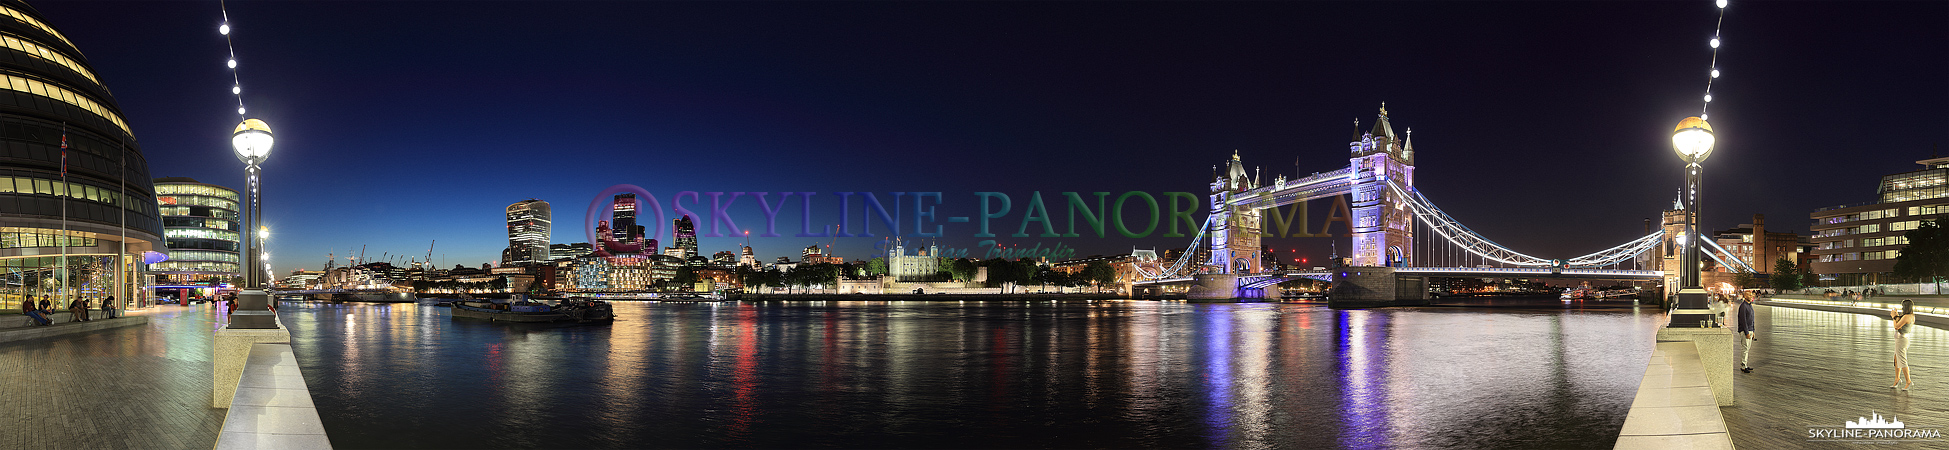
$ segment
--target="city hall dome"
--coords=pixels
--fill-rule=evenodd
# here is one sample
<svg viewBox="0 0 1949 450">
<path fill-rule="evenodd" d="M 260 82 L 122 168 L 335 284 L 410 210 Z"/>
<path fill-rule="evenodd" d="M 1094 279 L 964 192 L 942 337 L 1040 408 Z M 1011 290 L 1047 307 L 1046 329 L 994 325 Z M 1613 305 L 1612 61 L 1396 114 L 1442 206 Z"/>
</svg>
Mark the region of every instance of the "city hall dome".
<svg viewBox="0 0 1949 450">
<path fill-rule="evenodd" d="M 17 300 L 26 295 L 114 295 L 127 300 L 133 279 L 131 271 L 144 251 L 163 251 L 165 238 L 158 216 L 158 204 L 145 159 L 121 110 L 100 76 L 66 35 L 31 6 L 20 0 L 0 0 L 0 264 L 8 267 L 6 283 L 0 283 L 0 300 Z M 62 254 L 71 255 L 67 265 L 72 276 L 64 283 L 52 274 Z"/>
</svg>

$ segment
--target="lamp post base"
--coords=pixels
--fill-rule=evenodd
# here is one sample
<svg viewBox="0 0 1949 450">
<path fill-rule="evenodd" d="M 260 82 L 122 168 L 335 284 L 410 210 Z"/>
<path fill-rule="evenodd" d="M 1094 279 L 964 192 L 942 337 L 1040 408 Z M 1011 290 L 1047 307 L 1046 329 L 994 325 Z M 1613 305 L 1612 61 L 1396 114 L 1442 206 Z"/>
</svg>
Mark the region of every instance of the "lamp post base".
<svg viewBox="0 0 1949 450">
<path fill-rule="evenodd" d="M 1680 289 L 1677 295 L 1676 307 L 1671 311 L 1667 328 L 1707 328 L 1716 325 L 1717 316 L 1709 308 L 1709 292 L 1699 287 L 1686 287 Z"/>
<path fill-rule="evenodd" d="M 275 314 L 268 309 L 268 293 L 261 289 L 247 289 L 239 292 L 237 299 L 237 309 L 230 313 L 230 323 L 227 329 L 275 329 L 280 328 L 277 323 Z"/>
</svg>

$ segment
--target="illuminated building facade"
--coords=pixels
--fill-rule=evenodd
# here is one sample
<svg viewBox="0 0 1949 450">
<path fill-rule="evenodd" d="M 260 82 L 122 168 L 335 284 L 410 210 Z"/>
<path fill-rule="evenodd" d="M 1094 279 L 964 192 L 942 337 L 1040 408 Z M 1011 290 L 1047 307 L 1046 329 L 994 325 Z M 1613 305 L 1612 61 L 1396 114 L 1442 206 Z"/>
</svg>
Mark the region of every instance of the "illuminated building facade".
<svg viewBox="0 0 1949 450">
<path fill-rule="evenodd" d="M 1679 272 L 1684 258 L 1685 240 L 1689 238 L 1685 230 L 1685 209 L 1681 199 L 1675 199 L 1671 208 L 1662 212 L 1661 225 L 1664 237 L 1654 260 L 1654 269 L 1663 271 L 1663 292 L 1676 293 L 1683 286 L 1679 285 L 1681 278 Z"/>
<path fill-rule="evenodd" d="M 684 265 L 683 261 L 674 257 L 662 255 L 631 255 L 627 256 L 584 256 L 562 263 L 562 268 L 555 275 L 556 290 L 568 292 L 645 292 L 657 287 L 662 282 L 674 278 L 678 268 Z"/>
<path fill-rule="evenodd" d="M 148 270 L 154 273 L 156 284 L 179 286 L 216 286 L 234 281 L 240 276 L 239 195 L 236 190 L 181 177 L 155 178 L 154 185 L 164 228 L 168 260 L 148 265 Z"/>
<path fill-rule="evenodd" d="M 0 302 L 17 306 L 24 296 L 101 298 L 112 295 L 125 301 L 134 297 L 143 251 L 165 252 L 162 226 L 146 161 L 117 104 L 80 51 L 33 8 L 18 0 L 0 0 L 0 83 L 0 177 L 0 248 Z M 67 277 L 58 275 L 65 265 Z"/>
<path fill-rule="evenodd" d="M 1764 215 L 1755 213 L 1752 223 L 1744 224 L 1737 228 L 1719 231 L 1714 235 L 1718 245 L 1753 268 L 1757 279 L 1762 280 L 1770 279 L 1776 261 L 1783 258 L 1798 265 L 1800 262 L 1798 250 L 1805 239 L 1799 235 L 1767 230 Z M 1716 270 L 1720 272 L 1731 272 L 1727 267 L 1719 266 Z"/>
<path fill-rule="evenodd" d="M 692 257 L 698 256 L 698 243 L 694 224 L 689 215 L 683 215 L 673 220 L 673 246 L 681 251 L 682 255 L 673 255 L 687 260 Z"/>
<path fill-rule="evenodd" d="M 1415 166 L 1411 140 L 1398 137 L 1392 128 L 1384 106 L 1372 130 L 1355 138 L 1350 144 L 1351 163 L 1356 177 L 1369 179 L 1374 182 L 1355 183 L 1356 189 L 1351 193 L 1353 266 L 1385 266 L 1394 267 L 1411 265 L 1410 257 L 1414 254 L 1412 234 L 1414 216 L 1387 186 L 1390 181 L 1403 186 L 1412 186 Z"/>
<path fill-rule="evenodd" d="M 826 250 L 816 245 L 805 247 L 802 253 L 802 257 L 801 262 L 805 264 L 840 264 L 844 262 L 843 259 L 835 255 L 826 254 Z"/>
<path fill-rule="evenodd" d="M 551 211 L 548 203 L 540 200 L 531 199 L 514 203 L 506 208 L 507 226 L 509 246 L 503 260 L 503 265 L 532 265 L 550 260 Z"/>
<path fill-rule="evenodd" d="M 553 244 L 549 246 L 549 253 L 550 259 L 557 261 L 571 259 L 587 255 L 593 252 L 593 246 L 588 243 L 574 243 L 572 244 Z"/>
<path fill-rule="evenodd" d="M 641 235 L 636 224 L 637 200 L 634 194 L 624 193 L 615 196 L 612 209 L 611 232 L 614 239 L 621 242 L 630 242 L 633 237 Z"/>
<path fill-rule="evenodd" d="M 647 290 L 650 285 L 650 263 L 646 258 L 635 256 L 618 256 L 610 257 L 586 256 L 570 261 L 567 272 L 569 276 L 563 277 L 567 283 L 562 290 L 581 292 L 619 292 Z"/>
<path fill-rule="evenodd" d="M 888 274 L 898 282 L 915 282 L 946 281 L 947 277 L 943 273 L 937 246 L 931 245 L 925 248 L 915 248 L 915 255 L 908 255 L 903 241 L 896 239 L 885 257 Z"/>
<path fill-rule="evenodd" d="M 1814 272 L 1837 286 L 1877 284 L 1895 282 L 1890 275 L 1897 259 L 1908 243 L 1904 235 L 1906 231 L 1914 229 L 1924 220 L 1934 220 L 1949 212 L 1949 157 L 1916 161 L 1923 169 L 1884 176 L 1877 187 L 1877 202 L 1821 208 L 1810 213 L 1813 251 L 1811 266 Z"/>
<path fill-rule="evenodd" d="M 288 276 L 278 281 L 277 286 L 284 289 L 312 289 L 323 277 L 326 271 L 310 271 L 299 269 L 301 270 L 295 270 Z"/>
<path fill-rule="evenodd" d="M 1231 199 L 1259 186 L 1256 180 L 1246 172 L 1236 151 L 1221 175 L 1216 173 L 1210 185 L 1209 205 L 1212 215 L 1226 218 L 1211 224 L 1211 247 L 1207 263 L 1212 266 L 1225 267 L 1228 273 L 1248 273 L 1260 271 L 1256 255 L 1261 247 L 1260 238 L 1262 212 L 1258 209 L 1233 205 Z"/>
</svg>

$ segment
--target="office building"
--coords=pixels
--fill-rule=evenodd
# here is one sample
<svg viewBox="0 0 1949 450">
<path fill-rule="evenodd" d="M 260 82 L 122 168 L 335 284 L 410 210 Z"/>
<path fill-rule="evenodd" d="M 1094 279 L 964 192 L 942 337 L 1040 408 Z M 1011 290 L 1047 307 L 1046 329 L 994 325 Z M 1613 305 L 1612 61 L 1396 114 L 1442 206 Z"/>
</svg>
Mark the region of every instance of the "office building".
<svg viewBox="0 0 1949 450">
<path fill-rule="evenodd" d="M 801 262 L 808 264 L 840 264 L 844 262 L 843 258 L 833 255 L 827 253 L 826 249 L 813 245 L 805 248 L 802 252 L 802 257 Z"/>
<path fill-rule="evenodd" d="M 549 255 L 551 260 L 557 261 L 571 259 L 587 255 L 593 252 L 593 246 L 588 243 L 574 243 L 572 244 L 553 244 L 549 246 Z"/>
<path fill-rule="evenodd" d="M 504 254 L 503 265 L 532 265 L 550 260 L 551 212 L 548 202 L 533 199 L 514 203 L 506 208 L 507 227 L 509 246 Z"/>
<path fill-rule="evenodd" d="M 673 220 L 673 245 L 683 253 L 679 255 L 674 255 L 686 260 L 692 257 L 698 256 L 698 244 L 693 221 L 687 214 Z"/>
<path fill-rule="evenodd" d="M 157 287 L 184 289 L 213 288 L 240 281 L 239 194 L 236 190 L 183 177 L 166 177 L 153 180 L 162 219 L 168 259 L 148 266 Z M 197 296 L 212 295 L 214 291 L 188 293 Z"/>
<path fill-rule="evenodd" d="M 1904 233 L 1919 226 L 1922 220 L 1934 220 L 1949 211 L 1949 157 L 1916 161 L 1922 169 L 1883 176 L 1877 187 L 1874 202 L 1820 208 L 1809 214 L 1813 221 L 1811 242 L 1814 246 L 1811 267 L 1827 283 L 1838 286 L 1868 285 L 1897 282 L 1891 276 L 1896 259 L 1907 244 Z"/>
<path fill-rule="evenodd" d="M 24 296 L 64 298 L 114 296 L 125 301 L 135 297 L 143 252 L 165 252 L 164 236 L 146 160 L 111 92 L 99 82 L 93 67 L 75 46 L 32 7 L 19 0 L 0 0 L 0 48 L 6 68 L 0 79 L 0 169 L 0 245 L 0 302 L 17 306 Z M 118 36 L 95 36 L 99 39 L 114 39 Z"/>
<path fill-rule="evenodd" d="M 317 271 L 309 271 L 300 269 L 292 271 L 290 275 L 278 281 L 276 284 L 279 288 L 286 289 L 313 289 L 325 275 L 325 271 L 321 270 Z"/>
<path fill-rule="evenodd" d="M 654 239 L 644 239 L 644 235 L 640 232 L 626 240 L 615 239 L 615 230 L 611 228 L 608 221 L 599 221 L 596 230 L 596 236 L 609 239 L 602 243 L 602 251 L 599 256 L 641 255 L 654 254 L 657 250 L 658 241 Z M 590 249 L 591 253 L 596 253 L 596 248 L 592 245 Z M 635 226 L 639 231 L 644 227 Z"/>
<path fill-rule="evenodd" d="M 612 238 L 620 242 L 629 242 L 641 234 L 636 223 L 637 203 L 636 195 L 629 193 L 617 194 L 613 199 L 611 227 Z"/>
</svg>

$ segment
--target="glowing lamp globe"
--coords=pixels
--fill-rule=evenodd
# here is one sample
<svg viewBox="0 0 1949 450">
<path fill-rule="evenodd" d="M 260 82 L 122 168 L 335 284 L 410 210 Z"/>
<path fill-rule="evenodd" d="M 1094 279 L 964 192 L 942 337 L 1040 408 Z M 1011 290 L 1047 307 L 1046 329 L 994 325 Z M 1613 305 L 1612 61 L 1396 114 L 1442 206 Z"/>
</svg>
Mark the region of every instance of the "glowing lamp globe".
<svg viewBox="0 0 1949 450">
<path fill-rule="evenodd" d="M 1711 126 L 1703 119 L 1699 117 L 1689 117 L 1682 120 L 1673 131 L 1672 140 L 1674 150 L 1682 159 L 1689 163 L 1699 163 L 1708 158 L 1714 147 L 1715 139 Z"/>
<path fill-rule="evenodd" d="M 266 123 L 261 120 L 252 118 L 245 120 L 238 125 L 233 133 L 232 142 L 233 147 L 239 159 L 249 165 L 260 164 L 266 160 L 274 144 L 274 138 L 271 130 Z"/>
</svg>

